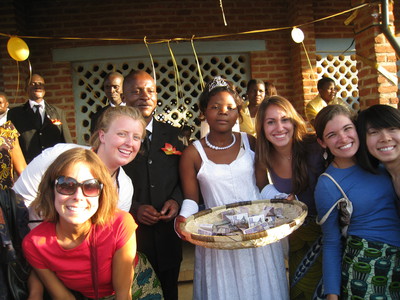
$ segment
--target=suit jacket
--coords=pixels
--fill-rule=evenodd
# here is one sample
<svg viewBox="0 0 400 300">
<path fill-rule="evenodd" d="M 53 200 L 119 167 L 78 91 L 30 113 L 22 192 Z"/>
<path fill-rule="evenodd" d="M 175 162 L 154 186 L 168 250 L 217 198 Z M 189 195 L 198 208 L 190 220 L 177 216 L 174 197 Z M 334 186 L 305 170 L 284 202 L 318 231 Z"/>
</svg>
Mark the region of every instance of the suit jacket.
<svg viewBox="0 0 400 300">
<path fill-rule="evenodd" d="M 90 129 L 90 133 L 93 134 L 96 125 L 98 120 L 102 113 L 110 107 L 111 107 L 111 105 L 107 105 L 101 108 L 90 117 L 91 119 Z"/>
<path fill-rule="evenodd" d="M 167 142 L 178 149 L 176 150 L 182 151 L 184 147 L 182 142 L 178 137 L 181 130 L 171 125 L 153 120 L 153 131 L 151 137 L 151 141 L 150 150 L 146 153 L 142 147 L 136 158 L 130 163 L 123 167 L 128 176 L 132 179 L 134 187 L 134 193 L 131 210 L 135 218 L 137 209 L 141 205 L 146 204 L 150 204 L 160 211 L 166 201 L 171 198 L 175 200 L 181 205 L 183 197 L 180 185 L 179 172 L 179 155 L 166 155 L 162 149 Z M 146 254 L 154 268 L 161 271 L 178 267 L 182 259 L 181 241 L 174 230 L 174 221 L 166 222 L 161 221 L 152 226 L 149 226 L 139 223 L 139 226 L 136 232 L 138 250 Z"/>
<path fill-rule="evenodd" d="M 14 125 L 20 134 L 19 142 L 27 163 L 28 163 L 45 149 L 53 146 L 58 143 L 72 143 L 72 139 L 70 133 L 66 120 L 64 112 L 60 109 L 53 106 L 45 102 L 45 115 L 42 126 L 39 128 L 35 128 L 35 114 L 30 105 L 28 100 L 26 103 L 22 105 L 9 110 L 7 117 Z"/>
</svg>

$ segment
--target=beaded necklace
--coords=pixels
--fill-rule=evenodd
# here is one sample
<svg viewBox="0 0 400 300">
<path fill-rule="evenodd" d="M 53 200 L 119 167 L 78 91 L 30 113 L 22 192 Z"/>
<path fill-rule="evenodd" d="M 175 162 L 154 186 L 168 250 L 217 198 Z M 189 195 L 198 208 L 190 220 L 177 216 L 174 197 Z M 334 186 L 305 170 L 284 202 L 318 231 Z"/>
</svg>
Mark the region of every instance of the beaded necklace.
<svg viewBox="0 0 400 300">
<path fill-rule="evenodd" d="M 234 134 L 232 132 L 232 136 L 233 140 L 231 144 L 223 147 L 216 146 L 210 143 L 208 139 L 208 133 L 205 137 L 205 142 L 208 147 L 214 150 L 225 150 L 230 148 L 235 144 L 236 140 L 236 138 Z"/>
</svg>

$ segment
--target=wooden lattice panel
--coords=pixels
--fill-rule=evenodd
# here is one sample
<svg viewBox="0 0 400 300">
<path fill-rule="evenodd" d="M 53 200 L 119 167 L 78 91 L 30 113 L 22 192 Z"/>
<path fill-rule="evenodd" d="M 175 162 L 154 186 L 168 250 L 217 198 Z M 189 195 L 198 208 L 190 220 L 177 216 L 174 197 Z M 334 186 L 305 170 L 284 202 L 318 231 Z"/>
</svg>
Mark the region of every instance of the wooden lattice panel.
<svg viewBox="0 0 400 300">
<path fill-rule="evenodd" d="M 195 57 L 176 56 L 179 72 L 180 82 L 177 94 L 173 61 L 169 58 L 161 58 L 154 61 L 157 80 L 158 101 L 155 116 L 159 120 L 170 123 L 177 127 L 188 124 L 192 129 L 192 137 L 200 138 L 200 131 L 199 108 L 197 102 L 201 89 Z M 110 71 L 118 71 L 125 76 L 132 70 L 144 70 L 153 75 L 150 59 L 115 60 L 107 62 L 90 61 L 73 63 L 74 72 L 73 77 L 77 126 L 77 139 L 79 144 L 86 144 L 89 137 L 90 115 L 106 104 L 106 98 L 102 88 L 104 78 Z M 249 59 L 247 54 L 228 54 L 226 55 L 202 55 L 199 60 L 204 81 L 208 82 L 215 76 L 219 75 L 233 82 L 241 95 L 244 90 L 248 81 Z"/>
<path fill-rule="evenodd" d="M 330 55 L 317 55 L 317 70 L 318 80 L 325 76 L 332 78 L 336 83 L 338 90 L 337 96 L 346 101 L 355 111 L 359 110 L 358 72 L 356 65 L 356 58 L 355 54 L 346 54 L 334 55 L 328 54 Z"/>
</svg>

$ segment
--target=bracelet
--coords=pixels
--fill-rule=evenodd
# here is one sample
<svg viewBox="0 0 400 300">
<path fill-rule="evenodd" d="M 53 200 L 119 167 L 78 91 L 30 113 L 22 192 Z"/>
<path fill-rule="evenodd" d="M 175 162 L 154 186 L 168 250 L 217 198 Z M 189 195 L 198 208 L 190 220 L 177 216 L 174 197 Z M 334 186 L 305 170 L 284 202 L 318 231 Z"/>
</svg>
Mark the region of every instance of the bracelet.
<svg viewBox="0 0 400 300">
<path fill-rule="evenodd" d="M 199 208 L 198 207 L 198 203 L 193 200 L 189 199 L 185 199 L 182 204 L 181 209 L 179 214 L 184 217 L 186 218 L 198 212 Z"/>
</svg>

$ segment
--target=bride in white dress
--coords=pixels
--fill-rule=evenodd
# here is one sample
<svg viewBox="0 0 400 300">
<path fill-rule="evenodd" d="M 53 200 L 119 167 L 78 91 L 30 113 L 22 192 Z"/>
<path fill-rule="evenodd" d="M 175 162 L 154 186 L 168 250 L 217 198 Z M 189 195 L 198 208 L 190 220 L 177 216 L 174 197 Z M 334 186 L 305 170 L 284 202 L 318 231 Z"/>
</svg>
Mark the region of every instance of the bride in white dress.
<svg viewBox="0 0 400 300">
<path fill-rule="evenodd" d="M 180 167 L 182 186 L 185 198 L 177 223 L 197 211 L 197 205 L 201 195 L 207 208 L 243 201 L 260 199 L 260 194 L 255 182 L 254 167 L 254 151 L 255 139 L 245 133 L 233 133 L 232 129 L 239 115 L 239 108 L 242 101 L 232 85 L 220 77 L 216 77 L 212 82 L 208 84 L 200 97 L 200 108 L 210 127 L 210 132 L 203 139 L 196 141 L 184 151 L 181 160 Z M 194 299 L 199 300 L 216 299 L 220 300 L 251 299 L 274 299 L 284 300 L 289 298 L 286 272 L 281 244 L 277 242 L 263 247 L 233 250 L 223 250 L 213 249 L 196 246 L 194 280 Z"/>
</svg>

